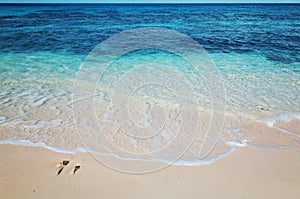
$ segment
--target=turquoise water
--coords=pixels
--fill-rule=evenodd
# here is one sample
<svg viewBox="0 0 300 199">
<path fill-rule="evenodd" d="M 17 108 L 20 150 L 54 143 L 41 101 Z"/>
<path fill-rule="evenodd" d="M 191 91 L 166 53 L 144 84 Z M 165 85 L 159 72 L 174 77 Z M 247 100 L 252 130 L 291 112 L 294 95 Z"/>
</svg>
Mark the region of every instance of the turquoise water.
<svg viewBox="0 0 300 199">
<path fill-rule="evenodd" d="M 18 5 L 2 5 L 0 14 L 0 110 L 0 127 L 2 132 L 1 139 L 3 143 L 44 143 L 48 146 L 64 148 L 69 150 L 82 147 L 74 128 L 72 103 L 75 81 L 86 58 L 97 45 L 112 36 L 122 31 L 142 27 L 156 27 L 167 28 L 185 34 L 199 43 L 210 56 L 223 80 L 226 111 L 225 127 L 222 131 L 225 143 L 220 153 L 216 152 L 206 162 L 211 162 L 227 153 L 232 146 L 247 145 L 245 140 L 250 140 L 249 131 L 243 126 L 260 122 L 272 128 L 278 120 L 284 124 L 300 117 L 300 23 L 299 4 L 281 5 L 274 4 L 250 5 L 128 5 Z M 176 71 L 192 85 L 196 100 L 184 101 L 194 107 L 196 106 L 208 116 L 212 106 L 211 95 L 204 79 L 183 59 L 171 53 L 154 49 L 133 52 L 123 56 L 109 66 L 103 75 L 100 85 L 96 89 L 97 110 L 101 120 L 108 122 L 112 114 L 108 109 L 113 95 L 115 82 L 119 81 L 123 75 L 135 68 L 149 66 L 157 67 L 159 73 L 145 69 L 137 72 L 147 75 L 151 74 L 169 79 L 167 67 Z M 132 117 L 139 118 L 137 125 L 146 126 L 148 120 L 141 119 L 147 113 L 147 99 L 168 109 L 178 106 L 176 95 L 162 85 L 155 86 L 135 90 L 136 98 L 131 99 L 136 111 Z M 295 147 L 299 142 L 299 132 L 288 126 L 284 129 L 293 136 L 285 144 L 271 140 L 256 145 L 260 146 Z M 186 159 L 181 159 L 182 163 L 193 162 L 198 159 L 193 154 Z M 177 120 L 170 117 L 167 124 L 177 125 Z M 90 86 L 88 81 L 82 84 L 88 92 Z M 158 150 L 160 145 L 152 145 L 150 150 Z M 138 153 L 129 145 L 127 149 L 131 152 Z M 169 141 L 155 140 L 163 145 Z M 136 100 L 141 102 L 145 100 L 145 104 L 135 104 Z M 180 110 L 175 108 L 174 114 L 179 114 Z M 146 44 L 154 40 L 145 40 Z M 161 125 L 159 117 L 157 125 Z M 86 146 L 94 150 L 93 146 Z M 155 128 L 149 134 L 153 131 L 160 131 Z M 88 93 L 92 96 L 96 93 Z M 81 119 L 78 123 L 84 123 Z M 81 99 L 77 98 L 79 104 Z"/>
</svg>

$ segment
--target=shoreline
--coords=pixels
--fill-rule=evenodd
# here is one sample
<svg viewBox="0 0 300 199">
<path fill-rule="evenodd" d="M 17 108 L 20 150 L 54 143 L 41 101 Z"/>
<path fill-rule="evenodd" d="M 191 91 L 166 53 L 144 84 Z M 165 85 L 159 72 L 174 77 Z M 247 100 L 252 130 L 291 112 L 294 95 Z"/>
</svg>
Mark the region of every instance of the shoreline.
<svg viewBox="0 0 300 199">
<path fill-rule="evenodd" d="M 270 150 L 274 149 L 279 150 L 300 149 L 299 140 L 300 133 L 298 132 L 300 120 L 293 120 L 286 123 L 278 123 L 272 127 L 269 126 L 263 123 L 257 123 L 246 129 L 241 129 L 237 132 L 230 134 L 231 126 L 227 126 L 227 131 L 219 137 L 218 141 L 209 154 L 204 159 L 198 158 L 201 156 L 195 156 L 197 153 L 195 147 L 201 148 L 201 145 L 198 146 L 195 139 L 189 149 L 185 151 L 183 156 L 177 160 L 173 159 L 173 165 L 182 166 L 199 166 L 212 164 L 231 155 L 236 151 L 242 148 L 249 148 L 249 150 L 257 148 L 264 150 Z M 97 152 L 83 145 L 78 142 L 73 149 L 66 146 L 52 146 L 52 145 L 42 141 L 34 141 L 26 139 L 10 140 L 12 139 L 2 139 L 0 142 L 0 146 L 4 146 L 9 145 L 19 147 L 31 147 L 39 149 L 46 149 L 56 153 L 75 155 L 82 153 L 105 157 L 107 159 L 115 158 L 115 159 L 134 161 L 145 163 L 153 161 L 160 163 L 169 164 L 170 160 L 166 159 L 162 159 L 150 156 L 126 156 L 126 154 L 118 154 L 103 148 L 101 152 Z M 285 128 L 287 132 L 281 130 Z M 235 131 L 234 127 L 231 131 Z M 192 153 L 192 157 L 188 155 Z"/>
<path fill-rule="evenodd" d="M 210 164 L 225 158 L 241 148 L 252 148 L 285 150 L 286 149 L 294 149 L 300 148 L 299 138 L 300 134 L 299 129 L 300 119 L 283 122 L 277 122 L 275 126 L 270 127 L 264 123 L 255 123 L 245 127 L 241 126 L 240 129 L 235 128 L 230 119 L 224 128 L 224 133 L 221 134 L 216 144 L 209 154 L 203 159 L 199 158 L 197 149 L 201 148 L 196 138 L 192 141 L 192 145 L 185 151 L 183 157 L 176 160 L 172 159 L 174 161 L 173 165 L 194 166 L 198 166 Z M 73 136 L 75 143 L 71 148 L 66 142 L 66 145 L 52 145 L 43 141 L 38 141 L 38 139 L 30 140 L 30 138 L 20 139 L 15 140 L 2 138 L 0 141 L 0 146 L 4 145 L 23 146 L 28 147 L 43 148 L 58 153 L 75 155 L 79 153 L 91 153 L 97 156 L 104 156 L 122 159 L 123 160 L 127 160 L 145 162 L 154 161 L 168 164 L 171 161 L 158 156 L 155 157 L 151 156 L 129 156 L 124 153 L 116 151 L 109 151 L 103 144 L 103 148 L 97 152 L 98 147 L 94 150 L 84 145 L 78 138 Z M 60 132 L 55 132 L 55 135 L 60 135 Z M 68 135 L 71 135 L 73 131 L 70 131 Z"/>
<path fill-rule="evenodd" d="M 202 159 L 201 158 L 187 159 L 180 159 L 180 158 L 176 161 L 172 163 L 168 163 L 168 160 L 152 159 L 143 159 L 135 158 L 131 159 L 131 158 L 122 157 L 116 154 L 103 154 L 94 152 L 85 147 L 81 147 L 74 149 L 70 149 L 51 146 L 48 145 L 43 142 L 37 142 L 37 143 L 27 140 L 0 140 L 0 146 L 4 145 L 5 146 L 27 147 L 41 149 L 45 149 L 56 153 L 74 155 L 82 153 L 84 154 L 88 154 L 90 153 L 95 155 L 106 156 L 109 158 L 114 158 L 124 160 L 142 162 L 146 163 L 151 161 L 163 163 L 179 166 L 197 166 L 208 165 L 213 163 L 221 159 L 225 158 L 240 148 L 245 147 L 254 147 L 247 144 L 247 142 L 229 141 L 231 142 L 226 143 L 230 148 L 226 151 L 215 156 L 211 157 L 206 157 Z"/>
</svg>

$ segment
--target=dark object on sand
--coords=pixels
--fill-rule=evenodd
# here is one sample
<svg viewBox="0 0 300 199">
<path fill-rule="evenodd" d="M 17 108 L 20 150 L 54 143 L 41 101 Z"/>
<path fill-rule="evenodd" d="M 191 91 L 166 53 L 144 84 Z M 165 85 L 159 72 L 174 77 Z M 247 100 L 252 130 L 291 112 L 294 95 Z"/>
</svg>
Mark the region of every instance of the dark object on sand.
<svg viewBox="0 0 300 199">
<path fill-rule="evenodd" d="M 57 175 L 59 175 L 62 171 L 64 167 L 61 167 L 58 172 Z"/>
<path fill-rule="evenodd" d="M 68 160 L 63 160 L 63 161 L 59 163 L 58 168 L 59 169 L 57 175 L 59 175 L 62 171 L 66 165 L 68 165 L 70 161 Z"/>
<path fill-rule="evenodd" d="M 65 159 L 62 163 L 63 167 L 64 166 L 68 165 L 70 161 L 66 160 Z"/>
<path fill-rule="evenodd" d="M 74 168 L 73 175 L 74 175 L 76 171 L 80 169 L 80 166 L 78 165 L 77 164 Z"/>
</svg>

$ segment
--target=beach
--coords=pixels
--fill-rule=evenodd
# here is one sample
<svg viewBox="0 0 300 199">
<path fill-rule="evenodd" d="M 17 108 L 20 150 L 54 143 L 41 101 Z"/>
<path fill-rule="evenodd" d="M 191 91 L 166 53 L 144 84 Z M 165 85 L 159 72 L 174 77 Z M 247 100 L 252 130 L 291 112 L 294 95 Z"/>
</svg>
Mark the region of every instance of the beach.
<svg viewBox="0 0 300 199">
<path fill-rule="evenodd" d="M 299 27 L 300 23 L 299 4 L 109 4 L 0 4 L 0 61 L 0 194 L 1 198 L 135 198 L 255 198 L 259 199 L 300 198 L 300 78 Z"/>
<path fill-rule="evenodd" d="M 81 198 L 85 197 L 94 198 L 211 198 L 271 198 L 298 198 L 299 192 L 300 175 L 299 171 L 300 165 L 299 147 L 289 147 L 292 140 L 297 140 L 297 134 L 289 135 L 281 132 L 278 128 L 287 128 L 295 133 L 299 128 L 299 120 L 293 120 L 286 124 L 276 121 L 276 128 L 263 124 L 257 124 L 251 127 L 251 131 L 259 132 L 260 136 L 247 143 L 233 142 L 226 143 L 234 149 L 220 156 L 224 150 L 221 138 L 209 157 L 195 161 L 180 159 L 174 163 L 170 163 L 163 168 L 150 172 L 143 171 L 143 165 L 147 169 L 150 162 L 139 160 L 128 160 L 121 162 L 114 156 L 101 155 L 85 151 L 73 151 L 61 150 L 43 145 L 34 145 L 27 142 L 11 143 L 7 142 L 0 145 L 1 168 L 0 173 L 1 179 L 0 192 L 4 198 Z M 145 172 L 137 174 L 130 172 L 132 167 Z M 68 161 L 67 165 L 60 171 L 63 161 Z M 264 143 L 274 143 L 266 148 Z M 113 164 L 106 164 L 117 161 L 117 167 Z M 74 172 L 76 165 L 81 167 Z M 129 170 L 119 171 L 125 168 Z M 281 147 L 276 143 L 280 143 Z"/>
<path fill-rule="evenodd" d="M 27 147 L 8 145 L 0 145 L 1 171 L 0 170 L 1 181 L 0 190 L 3 198 L 82 198 L 86 197 L 93 198 L 201 198 L 262 198 L 266 199 L 287 198 L 296 199 L 300 193 L 299 189 L 300 177 L 299 168 L 300 162 L 299 149 L 275 150 L 277 149 L 242 148 L 236 151 L 226 158 L 219 160 L 213 164 L 198 166 L 170 166 L 157 172 L 145 174 L 128 174 L 116 171 L 106 167 L 94 159 L 88 154 L 79 153 L 75 155 L 57 153 L 46 149 L 34 147 Z M 56 166 L 61 161 L 66 159 L 70 160 L 70 164 L 58 176 Z M 72 174 L 73 165 L 80 163 L 81 167 L 75 175 Z"/>
</svg>

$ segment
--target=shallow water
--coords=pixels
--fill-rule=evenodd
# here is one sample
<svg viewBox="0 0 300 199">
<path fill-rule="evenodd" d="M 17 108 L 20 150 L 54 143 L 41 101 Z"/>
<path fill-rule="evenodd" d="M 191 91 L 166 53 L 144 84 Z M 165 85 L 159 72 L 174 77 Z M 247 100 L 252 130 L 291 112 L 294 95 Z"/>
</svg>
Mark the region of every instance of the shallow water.
<svg viewBox="0 0 300 199">
<path fill-rule="evenodd" d="M 284 148 L 299 147 L 300 93 L 300 29 L 299 4 L 295 5 L 87 5 L 83 6 L 75 5 L 1 5 L 0 22 L 1 31 L 0 36 L 0 115 L 1 143 L 11 143 L 53 147 L 68 152 L 85 147 L 92 151 L 108 153 L 125 158 L 134 158 L 126 153 L 142 154 L 162 150 L 179 136 L 183 136 L 180 144 L 193 143 L 188 150 L 175 146 L 159 154 L 139 157 L 143 159 L 157 159 L 163 161 L 170 161 L 183 150 L 184 154 L 176 163 L 189 165 L 210 163 L 224 156 L 241 146 L 254 146 L 280 149 Z M 93 87 L 89 81 L 80 82 L 83 92 L 74 98 L 74 84 L 86 57 L 100 42 L 124 30 L 150 26 L 168 28 L 183 33 L 195 40 L 207 51 L 214 62 L 223 81 L 226 110 L 224 128 L 220 129 L 221 136 L 214 150 L 204 159 L 199 159 L 199 151 L 202 145 L 204 132 L 209 128 L 212 115 L 212 103 L 210 90 L 202 76 L 191 65 L 172 53 L 152 49 L 138 51 L 127 54 L 114 62 L 106 70 L 93 93 L 88 93 Z M 131 111 L 126 119 L 122 111 L 122 101 L 114 98 L 117 94 L 127 95 L 116 88 L 123 76 L 135 68 L 139 68 L 135 74 L 145 79 L 155 78 L 166 80 L 160 85 L 155 84 L 139 87 L 129 99 Z M 176 71 L 188 86 L 178 87 L 178 80 L 175 84 L 184 94 L 191 85 L 193 92 L 180 101 L 175 93 L 166 86 L 168 81 L 175 81 L 175 75 L 170 77 L 169 69 Z M 74 127 L 73 107 L 82 104 L 86 106 L 90 99 L 94 100 L 93 105 L 79 111 L 82 117 L 74 118 L 77 125 L 83 125 L 88 129 L 85 136 Z M 186 109 L 179 108 L 182 102 L 193 116 L 184 130 L 178 131 L 182 126 L 180 114 Z M 154 138 L 146 142 L 140 142 L 118 134 L 123 127 L 130 135 Z M 92 121 L 83 119 L 93 111 L 98 128 L 91 125 Z M 221 125 L 224 111 L 214 110 L 220 119 L 220 124 L 212 123 L 213 126 Z M 111 143 L 122 151 L 102 149 L 98 146 L 110 148 Z M 109 145 L 98 137 L 104 136 L 111 141 Z M 194 130 L 188 127 L 196 127 L 199 122 L 199 129 Z M 152 43 L 150 39 L 144 43 Z M 130 77 L 138 82 L 138 78 Z M 178 132 L 186 133 L 178 136 Z M 134 86 L 127 89 L 135 90 Z"/>
</svg>

